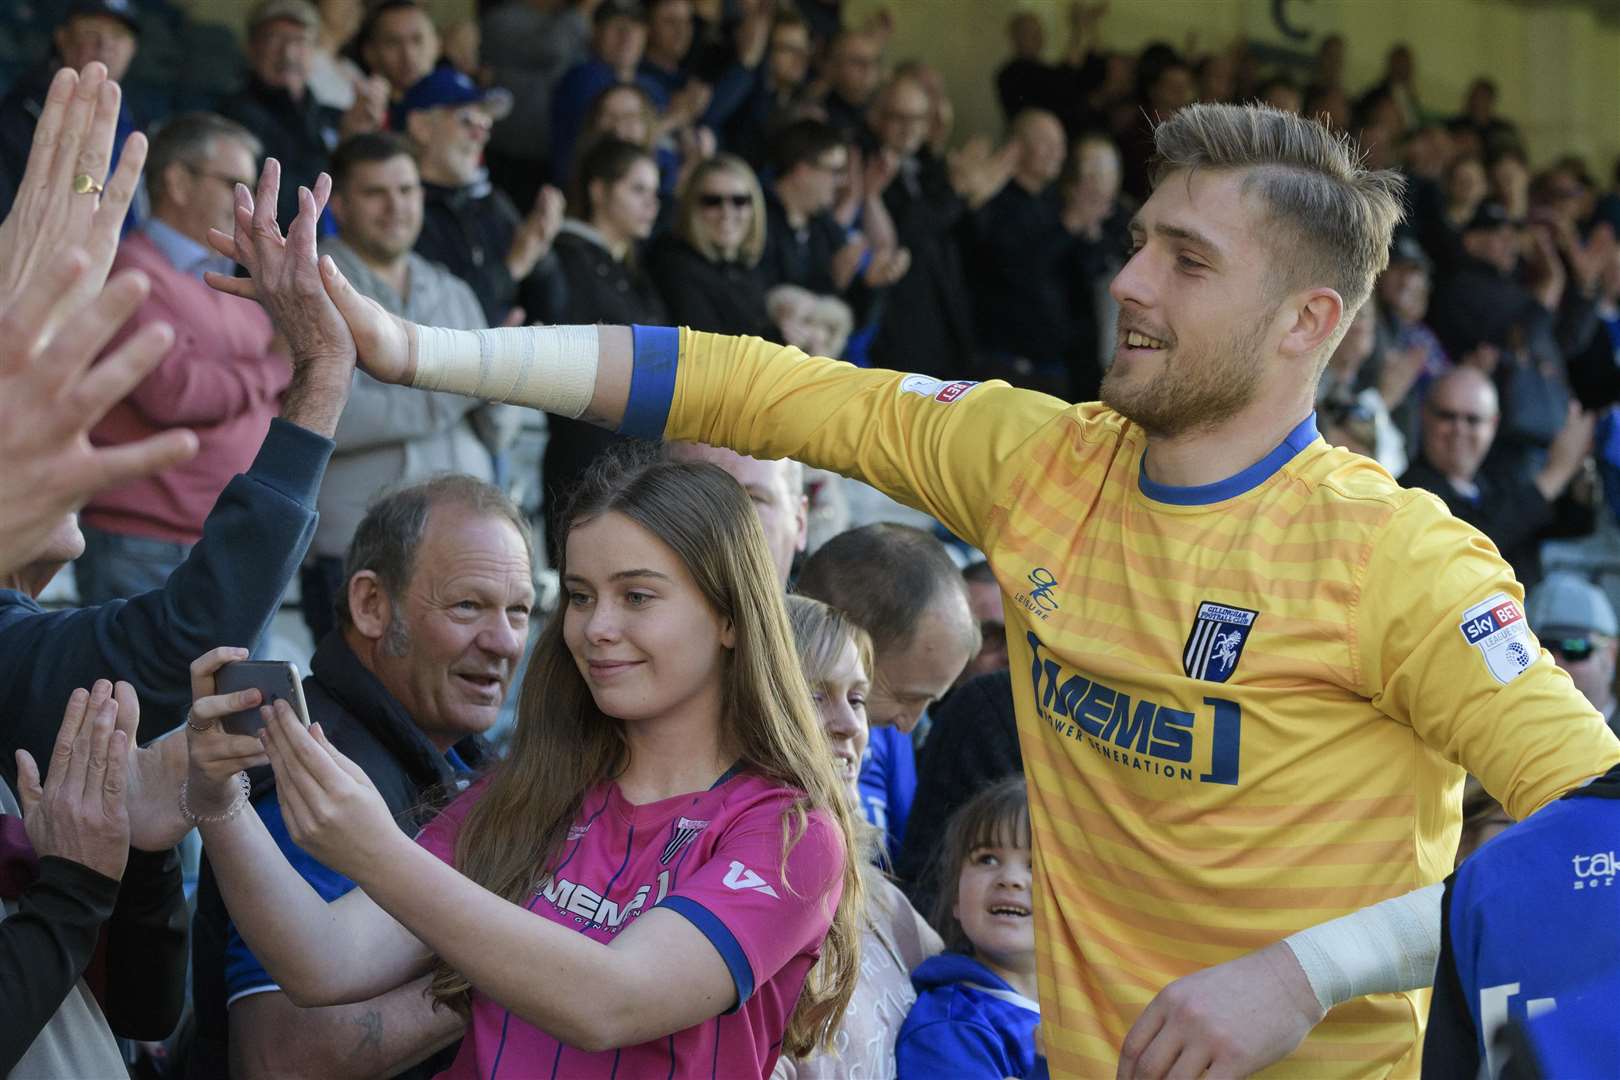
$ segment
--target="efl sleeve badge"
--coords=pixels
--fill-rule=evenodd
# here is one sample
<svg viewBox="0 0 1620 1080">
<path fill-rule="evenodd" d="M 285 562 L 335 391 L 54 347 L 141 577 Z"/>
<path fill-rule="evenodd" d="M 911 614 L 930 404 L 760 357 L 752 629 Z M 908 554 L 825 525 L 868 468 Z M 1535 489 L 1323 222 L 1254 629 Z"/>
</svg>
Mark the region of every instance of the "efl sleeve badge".
<svg viewBox="0 0 1620 1080">
<path fill-rule="evenodd" d="M 1466 610 L 1459 629 L 1466 641 L 1481 654 L 1493 678 L 1506 685 L 1529 667 L 1538 656 L 1521 605 L 1506 594 L 1499 592 Z"/>
</svg>

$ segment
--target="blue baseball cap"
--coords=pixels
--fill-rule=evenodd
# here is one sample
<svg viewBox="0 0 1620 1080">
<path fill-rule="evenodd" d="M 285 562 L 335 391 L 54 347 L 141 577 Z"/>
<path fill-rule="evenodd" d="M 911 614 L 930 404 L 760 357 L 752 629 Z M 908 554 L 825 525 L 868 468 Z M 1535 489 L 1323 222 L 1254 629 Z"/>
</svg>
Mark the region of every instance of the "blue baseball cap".
<svg viewBox="0 0 1620 1080">
<path fill-rule="evenodd" d="M 465 74 L 451 66 L 442 65 L 410 87 L 403 96 L 398 106 L 401 118 L 415 111 L 441 107 L 456 107 L 471 104 L 483 104 L 495 120 L 503 119 L 510 111 L 513 101 L 511 93 L 503 88 L 483 88 Z"/>
</svg>

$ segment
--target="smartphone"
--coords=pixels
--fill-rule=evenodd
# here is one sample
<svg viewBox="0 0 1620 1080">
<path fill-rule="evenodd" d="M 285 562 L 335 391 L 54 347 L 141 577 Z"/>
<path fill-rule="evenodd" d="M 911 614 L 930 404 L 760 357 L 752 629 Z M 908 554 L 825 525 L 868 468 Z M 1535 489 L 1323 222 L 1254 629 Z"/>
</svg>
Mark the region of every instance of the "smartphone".
<svg viewBox="0 0 1620 1080">
<path fill-rule="evenodd" d="M 303 695 L 299 670 L 295 664 L 285 661 L 239 661 L 224 665 L 215 675 L 216 693 L 225 694 L 254 689 L 261 691 L 261 705 L 222 717 L 221 726 L 227 733 L 238 735 L 256 735 L 265 725 L 258 709 L 279 699 L 287 701 L 300 721 L 308 728 L 310 722 L 307 706 Z"/>
</svg>

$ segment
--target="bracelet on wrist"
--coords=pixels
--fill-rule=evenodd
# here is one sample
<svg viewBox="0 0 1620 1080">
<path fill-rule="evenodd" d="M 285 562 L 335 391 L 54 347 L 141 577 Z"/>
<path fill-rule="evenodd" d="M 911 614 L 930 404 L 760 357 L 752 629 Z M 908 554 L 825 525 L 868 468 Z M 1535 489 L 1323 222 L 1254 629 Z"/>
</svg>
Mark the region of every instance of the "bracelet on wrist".
<svg viewBox="0 0 1620 1080">
<path fill-rule="evenodd" d="M 179 794 L 179 809 L 183 818 L 193 826 L 227 821 L 237 816 L 249 802 L 250 786 L 246 771 L 236 773 L 238 788 L 235 796 L 228 807 L 219 813 L 202 815 L 196 814 L 189 805 L 189 778 L 182 781 Z"/>
</svg>

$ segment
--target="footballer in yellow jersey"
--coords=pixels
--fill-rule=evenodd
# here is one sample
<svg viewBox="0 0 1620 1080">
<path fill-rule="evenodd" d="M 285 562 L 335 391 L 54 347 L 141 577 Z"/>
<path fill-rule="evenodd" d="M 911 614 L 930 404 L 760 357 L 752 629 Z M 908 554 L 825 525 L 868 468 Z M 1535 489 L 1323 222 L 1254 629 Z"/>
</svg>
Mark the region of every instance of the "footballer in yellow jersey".
<svg viewBox="0 0 1620 1080">
<path fill-rule="evenodd" d="M 1338 916 L 1439 881 L 1450 871 L 1459 833 L 1463 765 L 1520 818 L 1620 759 L 1620 744 L 1533 639 L 1522 615 L 1522 591 L 1491 544 L 1428 494 L 1402 489 L 1374 462 L 1324 444 L 1308 419 L 1262 461 L 1224 482 L 1178 489 L 1146 479 L 1143 431 L 1104 405 L 1074 406 L 994 382 L 975 384 L 859 369 L 759 341 L 682 332 L 671 388 L 659 388 L 639 368 L 626 415 L 634 432 L 728 446 L 757 457 L 787 457 L 858 476 L 934 516 L 986 554 L 1004 591 L 1016 708 L 1030 789 L 1044 1045 L 1054 1074 L 1110 1075 L 1132 1019 L 1166 983 Z M 1275 1074 L 1316 1077 L 1414 1074 L 1426 993 L 1368 997 L 1336 1008 Z M 638 358 L 671 353 L 675 342 L 638 330 Z"/>
<path fill-rule="evenodd" d="M 1075 406 L 1007 386 L 860 369 L 761 341 L 657 328 L 489 332 L 466 346 L 408 328 L 362 300 L 329 268 L 325 279 L 367 369 L 378 378 L 539 404 L 640 435 L 721 445 L 758 458 L 788 457 L 860 478 L 935 517 L 985 552 L 1005 595 L 1015 701 L 1031 804 L 1043 1046 L 1056 1076 L 1112 1075 L 1128 1030 L 1158 992 L 1176 979 L 1266 948 L 1288 935 L 1442 880 L 1456 850 L 1464 769 L 1520 818 L 1620 762 L 1620 743 L 1533 638 L 1523 617 L 1522 590 L 1492 544 L 1427 494 L 1402 489 L 1378 465 L 1321 441 L 1311 411 L 1317 374 L 1383 265 L 1398 208 L 1393 180 L 1359 169 L 1349 148 L 1312 122 L 1264 108 L 1191 105 L 1155 132 L 1168 169 L 1132 227 L 1140 251 L 1114 281 L 1123 338 L 1099 404 Z M 1308 1077 L 1416 1076 L 1426 991 L 1370 995 L 1335 1007 L 1268 1075 Z M 283 311 L 307 313 L 311 334 L 329 334 L 331 319 L 295 285 L 284 285 L 274 227 L 244 233 L 239 212 L 236 251 Z M 1176 1074 L 1198 1075 L 1221 1059 L 1189 1045 Z M 314 265 L 308 222 L 293 255 Z M 534 373 L 552 363 L 566 394 Z M 543 337 L 552 353 L 522 352 Z"/>
</svg>

